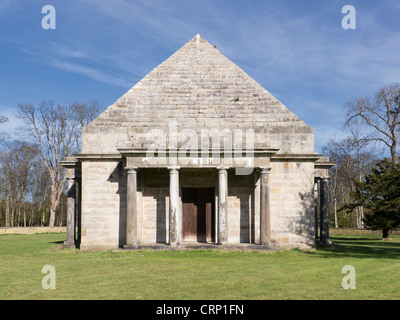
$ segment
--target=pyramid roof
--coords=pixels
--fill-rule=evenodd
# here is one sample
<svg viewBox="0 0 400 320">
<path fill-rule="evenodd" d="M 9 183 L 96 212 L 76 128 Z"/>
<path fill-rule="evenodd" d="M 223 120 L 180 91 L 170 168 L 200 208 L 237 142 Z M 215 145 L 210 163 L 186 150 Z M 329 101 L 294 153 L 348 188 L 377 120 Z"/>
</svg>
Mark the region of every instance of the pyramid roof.
<svg viewBox="0 0 400 320">
<path fill-rule="evenodd" d="M 313 130 L 291 111 L 239 67 L 225 56 L 216 48 L 199 35 L 196 35 L 171 56 L 155 68 L 140 81 L 108 108 L 83 130 L 83 134 L 103 132 L 109 132 L 117 128 L 117 132 L 125 134 L 123 141 L 116 142 L 116 147 L 145 147 L 141 138 L 142 144 L 137 144 L 138 137 L 150 129 L 167 127 L 170 120 L 176 121 L 178 128 L 191 128 L 198 131 L 204 128 L 253 129 L 257 133 L 286 133 L 293 134 L 300 133 L 313 134 Z M 264 142 L 269 147 L 276 147 L 269 141 Z M 85 151 L 85 139 L 83 139 L 83 148 Z"/>
</svg>

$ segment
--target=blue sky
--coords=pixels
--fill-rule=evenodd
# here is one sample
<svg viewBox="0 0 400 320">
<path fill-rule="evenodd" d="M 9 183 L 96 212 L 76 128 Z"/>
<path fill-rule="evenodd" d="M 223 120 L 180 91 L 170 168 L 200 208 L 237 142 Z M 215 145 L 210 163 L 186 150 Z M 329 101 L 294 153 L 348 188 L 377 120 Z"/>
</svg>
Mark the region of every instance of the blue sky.
<svg viewBox="0 0 400 320">
<path fill-rule="evenodd" d="M 400 1 L 338 0 L 211 0 L 168 0 L 94 0 L 44 1 L 0 0 L 0 113 L 11 120 L 0 128 L 13 134 L 19 123 L 14 117 L 18 103 L 33 102 L 51 99 L 58 103 L 67 104 L 77 101 L 97 100 L 105 109 L 120 97 L 155 67 L 167 58 L 198 33 L 239 66 L 315 130 L 315 145 L 317 152 L 331 137 L 343 137 L 344 103 L 354 96 L 373 95 L 378 88 L 393 82 L 400 82 Z M 44 5 L 53 5 L 56 10 L 56 30 L 44 30 L 40 24 L 44 15 L 41 11 Z M 353 5 L 356 10 L 356 30 L 342 29 L 343 5 Z"/>
</svg>

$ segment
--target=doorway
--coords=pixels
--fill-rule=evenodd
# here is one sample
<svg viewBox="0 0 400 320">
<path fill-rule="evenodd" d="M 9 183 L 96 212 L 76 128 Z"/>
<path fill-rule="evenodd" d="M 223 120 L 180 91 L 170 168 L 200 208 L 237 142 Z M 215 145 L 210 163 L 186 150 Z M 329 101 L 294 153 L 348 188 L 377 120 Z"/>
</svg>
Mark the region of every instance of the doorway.
<svg viewBox="0 0 400 320">
<path fill-rule="evenodd" d="M 199 242 L 215 242 L 215 193 L 214 188 L 182 188 L 182 241 Z"/>
</svg>

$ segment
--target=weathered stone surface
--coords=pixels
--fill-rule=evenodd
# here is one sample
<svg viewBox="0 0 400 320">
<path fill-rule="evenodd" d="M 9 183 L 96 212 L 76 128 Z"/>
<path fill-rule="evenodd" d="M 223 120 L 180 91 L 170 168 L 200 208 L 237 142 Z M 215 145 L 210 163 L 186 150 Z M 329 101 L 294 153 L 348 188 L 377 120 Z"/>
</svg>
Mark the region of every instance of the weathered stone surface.
<svg viewBox="0 0 400 320">
<path fill-rule="evenodd" d="M 121 162 L 115 161 L 84 161 L 82 164 L 82 212 L 81 224 L 82 232 L 80 248 L 84 250 L 103 249 L 113 249 L 125 244 L 126 238 L 126 177 L 125 170 Z M 96 198 L 96 195 L 101 195 L 100 199 Z"/>
<path fill-rule="evenodd" d="M 179 189 L 180 191 L 179 182 L 179 171 L 175 168 L 171 168 L 170 171 L 169 203 L 169 242 L 173 247 L 180 243 L 181 218 L 180 214 L 181 210 L 179 204 Z"/>
<path fill-rule="evenodd" d="M 227 170 L 224 168 L 219 168 L 218 171 L 219 180 L 218 185 L 218 243 L 222 245 L 226 244 L 228 241 L 228 225 L 227 210 L 228 202 L 227 204 L 228 194 L 228 179 Z M 239 229 L 236 226 L 235 230 Z"/>
<path fill-rule="evenodd" d="M 272 193 L 271 200 L 271 242 L 286 248 L 297 247 L 311 247 L 315 246 L 315 218 L 313 189 L 314 183 L 314 161 L 293 161 L 272 161 L 271 166 L 270 181 Z"/>
</svg>

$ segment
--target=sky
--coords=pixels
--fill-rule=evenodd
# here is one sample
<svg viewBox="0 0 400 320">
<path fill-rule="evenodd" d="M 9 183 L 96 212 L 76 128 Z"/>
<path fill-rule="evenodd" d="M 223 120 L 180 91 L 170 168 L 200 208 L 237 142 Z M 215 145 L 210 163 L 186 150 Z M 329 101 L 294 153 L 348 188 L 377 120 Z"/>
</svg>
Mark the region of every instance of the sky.
<svg viewBox="0 0 400 320">
<path fill-rule="evenodd" d="M 346 135 L 342 126 L 345 114 L 344 104 L 353 97 L 372 96 L 383 86 L 400 81 L 400 1 L 390 0 L 371 1 L 367 0 L 200 0 L 72 0 L 66 1 L 56 0 L 0 0 L 0 115 L 8 117 L 10 122 L 0 125 L 0 130 L 6 131 L 14 138 L 19 137 L 16 129 L 21 123 L 15 116 L 18 104 L 30 102 L 37 105 L 42 100 L 51 100 L 61 104 L 97 100 L 104 111 L 153 69 L 198 33 L 253 78 L 308 125 L 314 128 L 316 152 L 332 138 L 340 139 Z M 341 25 L 344 17 L 347 24 L 348 11 L 342 12 L 344 5 L 352 5 L 355 10 L 355 29 L 346 29 Z M 41 12 L 46 4 L 55 8 L 55 29 L 43 29 L 42 19 L 47 23 L 47 11 Z"/>
</svg>

